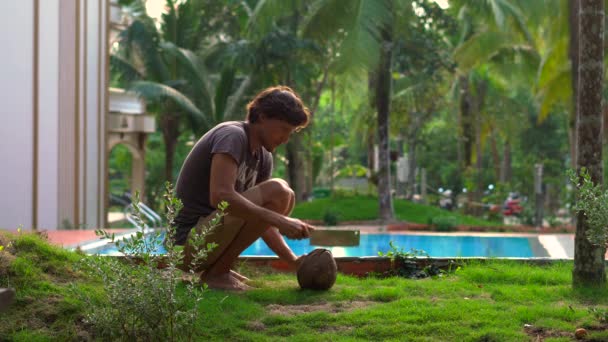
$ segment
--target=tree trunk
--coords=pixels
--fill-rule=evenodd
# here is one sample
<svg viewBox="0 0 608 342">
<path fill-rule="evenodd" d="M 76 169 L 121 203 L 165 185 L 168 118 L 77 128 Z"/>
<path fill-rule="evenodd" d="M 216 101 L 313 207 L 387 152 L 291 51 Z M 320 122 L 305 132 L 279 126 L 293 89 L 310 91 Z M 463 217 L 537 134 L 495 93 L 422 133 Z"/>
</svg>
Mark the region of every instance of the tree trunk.
<svg viewBox="0 0 608 342">
<path fill-rule="evenodd" d="M 505 142 L 503 149 L 503 153 L 501 166 L 500 177 L 499 179 L 501 183 L 507 183 L 511 181 L 511 177 L 512 173 L 511 168 L 511 148 L 510 141 L 507 139 Z"/>
<path fill-rule="evenodd" d="M 165 146 L 165 180 L 173 183 L 173 171 L 174 159 L 177 142 L 179 135 L 179 119 L 177 115 L 165 113 L 160 116 L 159 124 L 161 129 Z"/>
<path fill-rule="evenodd" d="M 501 161 L 500 156 L 498 150 L 494 128 L 492 128 L 491 134 L 489 138 L 490 140 L 490 144 L 493 161 L 493 164 L 495 173 L 495 177 L 496 181 L 500 181 L 501 167 Z"/>
<path fill-rule="evenodd" d="M 578 15 L 580 44 L 578 48 L 579 63 L 578 92 L 577 99 L 578 103 L 577 130 L 578 139 L 577 148 L 577 169 L 584 167 L 588 170 L 592 180 L 596 184 L 603 184 L 602 141 L 602 95 L 604 68 L 603 64 L 604 52 L 604 0 L 581 0 Z M 606 247 L 592 245 L 587 238 L 586 233 L 589 228 L 583 213 L 579 212 L 577 218 L 577 224 L 575 238 L 575 251 L 573 277 L 573 286 L 604 286 L 606 281 L 604 261 Z"/>
<path fill-rule="evenodd" d="M 416 192 L 416 178 L 415 180 L 416 172 L 416 139 L 408 139 L 408 173 L 406 189 L 406 198 L 411 200 Z"/>
<path fill-rule="evenodd" d="M 312 194 L 312 190 L 314 185 L 314 163 L 312 133 L 312 121 L 308 128 L 304 133 L 306 141 L 306 148 L 305 152 L 306 156 L 305 161 L 306 171 L 304 175 L 305 179 L 305 193 L 308 197 Z"/>
<path fill-rule="evenodd" d="M 307 172 L 306 153 L 303 146 L 303 133 L 297 133 L 292 135 L 286 146 L 286 157 L 288 161 L 287 171 L 288 181 L 295 194 L 296 201 L 302 201 L 307 199 L 309 194 L 307 194 L 307 180 L 306 176 Z M 288 65 L 285 65 L 285 82 L 283 83 L 294 89 L 295 89 L 292 73 Z M 297 32 L 298 12 L 296 11 L 293 17 L 293 27 L 292 27 L 294 34 Z"/>
<path fill-rule="evenodd" d="M 305 161 L 303 157 L 304 153 L 302 145 L 302 136 L 301 132 L 296 134 L 293 134 L 286 146 L 286 155 L 289 162 L 287 170 L 290 185 L 294 191 L 297 201 L 306 200 L 309 194 L 306 193 L 306 184 Z"/>
<path fill-rule="evenodd" d="M 330 182 L 330 191 L 333 195 L 334 185 L 334 132 L 335 108 L 335 80 L 336 79 L 332 78 L 331 83 L 331 93 L 330 126 L 330 158 L 329 162 Z"/>
<path fill-rule="evenodd" d="M 389 120 L 391 89 L 391 76 L 392 38 L 392 25 L 390 25 L 382 30 L 382 42 L 378 72 L 378 81 L 376 89 L 376 100 L 378 129 L 379 151 L 378 198 L 379 196 L 379 216 L 382 221 L 387 222 L 394 219 L 394 212 L 391 191 L 391 178 L 389 148 Z"/>
<path fill-rule="evenodd" d="M 483 162 L 483 150 L 481 144 L 481 122 L 480 117 L 481 113 L 477 110 L 475 114 L 477 118 L 475 121 L 475 156 L 476 154 L 475 163 L 475 190 L 471 193 L 473 193 L 473 201 L 477 203 L 481 203 L 484 187 L 482 180 Z M 476 216 L 481 216 L 482 212 L 482 207 L 477 205 L 473 206 L 473 214 Z"/>
<path fill-rule="evenodd" d="M 469 79 L 467 75 L 462 75 L 460 78 L 460 113 L 462 128 L 462 140 L 464 156 L 464 166 L 464 170 L 472 164 L 473 147 L 474 139 L 473 116 L 473 100 L 470 91 Z"/>
<path fill-rule="evenodd" d="M 568 122 L 568 134 L 570 146 L 571 164 L 573 166 L 577 165 L 577 150 L 576 146 L 577 142 L 576 131 L 577 133 L 576 121 L 578 110 L 578 84 L 579 62 L 579 19 L 578 15 L 579 9 L 579 4 L 580 0 L 569 0 L 569 57 L 571 64 L 571 77 L 572 99 L 572 105 Z"/>
</svg>

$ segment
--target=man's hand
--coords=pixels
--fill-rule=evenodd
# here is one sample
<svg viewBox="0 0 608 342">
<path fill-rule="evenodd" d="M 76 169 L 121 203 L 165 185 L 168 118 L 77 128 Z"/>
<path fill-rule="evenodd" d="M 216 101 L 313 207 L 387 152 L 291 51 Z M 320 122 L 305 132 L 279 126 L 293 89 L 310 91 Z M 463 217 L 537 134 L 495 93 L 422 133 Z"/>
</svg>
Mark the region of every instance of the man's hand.
<svg viewBox="0 0 608 342">
<path fill-rule="evenodd" d="M 310 232 L 314 231 L 314 227 L 298 219 L 291 218 L 289 217 L 285 217 L 285 222 L 278 228 L 280 233 L 285 236 L 291 239 L 302 239 L 310 237 Z"/>
</svg>

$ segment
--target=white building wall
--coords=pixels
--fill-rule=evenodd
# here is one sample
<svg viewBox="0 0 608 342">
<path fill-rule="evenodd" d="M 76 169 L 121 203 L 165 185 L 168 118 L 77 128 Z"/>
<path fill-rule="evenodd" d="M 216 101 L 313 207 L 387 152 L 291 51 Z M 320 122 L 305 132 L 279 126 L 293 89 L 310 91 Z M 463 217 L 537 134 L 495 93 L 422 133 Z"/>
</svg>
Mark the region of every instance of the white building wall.
<svg viewBox="0 0 608 342">
<path fill-rule="evenodd" d="M 0 13 L 0 21 L 4 29 L 0 30 L 0 42 L 2 42 L 2 53 L 0 57 L 0 106 L 0 164 L 0 228 L 14 228 L 22 224 L 26 227 L 31 227 L 33 220 L 33 130 L 33 50 L 34 14 L 32 1 L 6 1 Z"/>
<path fill-rule="evenodd" d="M 99 115 L 102 103 L 105 84 L 101 70 L 105 65 L 105 59 L 101 53 L 106 46 L 103 42 L 105 32 L 90 28 L 104 27 L 106 22 L 102 22 L 104 5 L 101 1 L 88 1 L 84 9 L 87 27 L 84 46 L 86 65 L 84 72 L 83 84 L 86 84 L 85 101 L 84 101 L 86 129 L 84 131 L 84 136 L 86 143 L 85 155 L 83 160 L 86 164 L 84 173 L 86 177 L 83 188 L 84 208 L 83 216 L 88 226 L 100 226 L 98 220 L 104 213 L 100 211 L 99 202 L 103 202 L 104 195 L 101 185 L 105 175 L 100 166 L 103 165 L 105 140 L 103 121 L 104 116 Z"/>
<path fill-rule="evenodd" d="M 0 41 L 3 45 L 3 52 L 0 56 L 0 158 L 1 162 L 0 173 L 0 228 L 15 228 L 22 223 L 27 228 L 59 229 L 67 223 L 73 227 L 95 228 L 103 225 L 106 205 L 106 173 L 105 169 L 106 147 L 105 115 L 107 106 L 107 0 L 25 0 L 21 1 L 6 1 L 0 15 L 0 22 L 8 29 L 0 31 Z"/>
<path fill-rule="evenodd" d="M 38 148 L 39 152 L 38 193 L 38 228 L 51 229 L 56 228 L 59 222 L 58 215 L 58 152 L 59 147 L 58 138 L 58 120 L 59 114 L 58 101 L 59 91 L 58 87 L 59 77 L 59 0 L 45 0 L 39 2 L 40 10 L 45 15 L 40 15 L 39 46 L 39 75 L 38 96 L 39 128 Z"/>
</svg>

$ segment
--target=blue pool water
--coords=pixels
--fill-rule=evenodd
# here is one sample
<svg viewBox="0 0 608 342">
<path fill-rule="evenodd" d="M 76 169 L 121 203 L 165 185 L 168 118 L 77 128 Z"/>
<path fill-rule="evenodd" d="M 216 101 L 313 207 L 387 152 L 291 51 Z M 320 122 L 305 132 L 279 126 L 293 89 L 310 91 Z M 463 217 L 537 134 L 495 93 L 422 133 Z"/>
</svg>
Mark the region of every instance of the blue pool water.
<svg viewBox="0 0 608 342">
<path fill-rule="evenodd" d="M 373 234 L 360 234 L 360 246 L 350 247 L 327 247 L 310 245 L 308 240 L 286 240 L 288 244 L 296 255 L 305 254 L 318 247 L 322 247 L 330 249 L 335 257 L 354 257 L 377 256 L 379 252 L 386 252 L 390 250 L 389 242 L 393 242 L 395 246 L 407 251 L 413 248 L 427 252 L 432 257 L 517 257 L 524 258 L 531 257 L 546 256 L 536 237 L 512 237 L 478 236 L 430 235 Z M 275 255 L 260 238 L 243 252 L 240 256 L 271 256 Z M 117 248 L 112 245 L 96 250 L 94 254 L 108 255 L 117 254 Z M 165 251 L 161 248 L 157 253 L 161 254 Z"/>
</svg>

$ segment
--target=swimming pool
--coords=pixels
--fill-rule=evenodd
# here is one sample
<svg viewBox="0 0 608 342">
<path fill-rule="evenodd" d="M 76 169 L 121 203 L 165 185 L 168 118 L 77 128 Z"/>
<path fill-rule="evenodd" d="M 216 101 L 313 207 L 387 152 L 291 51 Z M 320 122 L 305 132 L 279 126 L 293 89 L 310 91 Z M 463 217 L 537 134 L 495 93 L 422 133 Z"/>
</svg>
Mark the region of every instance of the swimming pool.
<svg viewBox="0 0 608 342">
<path fill-rule="evenodd" d="M 410 251 L 412 248 L 425 251 L 431 257 L 507 257 L 518 258 L 545 257 L 549 255 L 536 236 L 481 236 L 438 234 L 360 234 L 360 246 L 350 247 L 327 247 L 310 245 L 309 240 L 286 240 L 288 244 L 296 255 L 305 254 L 318 247 L 329 248 L 335 257 L 354 257 L 377 256 L 379 251 L 384 253 L 390 250 L 389 243 L 392 241 L 396 247 L 401 248 L 405 251 Z M 243 256 L 271 256 L 275 255 L 262 240 L 258 239 L 240 255 Z M 118 255 L 119 253 L 114 245 L 107 245 L 88 252 L 92 254 L 109 255 Z M 162 254 L 166 251 L 162 248 L 156 252 Z"/>
</svg>

